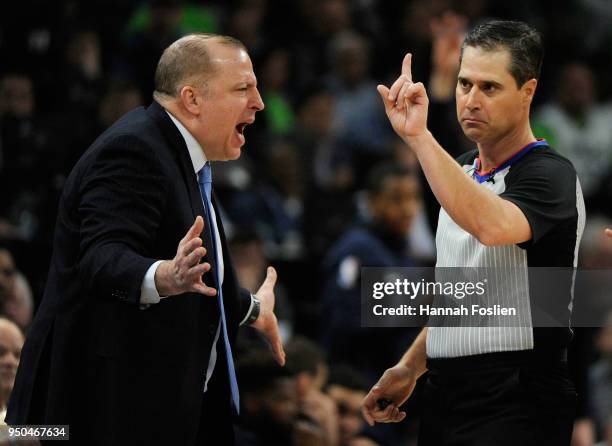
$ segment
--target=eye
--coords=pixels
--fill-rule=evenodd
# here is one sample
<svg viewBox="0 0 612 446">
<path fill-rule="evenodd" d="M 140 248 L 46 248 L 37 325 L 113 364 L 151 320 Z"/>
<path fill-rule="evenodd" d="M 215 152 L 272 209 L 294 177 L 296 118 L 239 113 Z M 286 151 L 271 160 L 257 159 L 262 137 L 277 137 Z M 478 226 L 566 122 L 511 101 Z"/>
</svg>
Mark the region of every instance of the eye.
<svg viewBox="0 0 612 446">
<path fill-rule="evenodd" d="M 466 89 L 467 89 L 471 86 L 470 82 L 469 82 L 465 79 L 459 79 L 458 82 L 461 88 Z"/>
<path fill-rule="evenodd" d="M 494 85 L 489 83 L 485 83 L 482 88 L 484 92 L 489 93 L 495 92 L 494 91 L 498 88 Z"/>
</svg>

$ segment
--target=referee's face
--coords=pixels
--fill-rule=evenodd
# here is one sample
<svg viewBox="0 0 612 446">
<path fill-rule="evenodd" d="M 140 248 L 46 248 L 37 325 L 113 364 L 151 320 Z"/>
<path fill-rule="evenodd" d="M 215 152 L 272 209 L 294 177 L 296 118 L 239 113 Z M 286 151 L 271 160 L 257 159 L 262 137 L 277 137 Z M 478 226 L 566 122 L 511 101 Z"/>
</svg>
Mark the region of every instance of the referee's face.
<svg viewBox="0 0 612 446">
<path fill-rule="evenodd" d="M 506 49 L 492 50 L 469 46 L 464 49 L 456 90 L 456 102 L 458 119 L 466 136 L 476 143 L 483 144 L 494 144 L 512 137 L 512 135 L 522 131 L 524 125 L 528 124 L 529 109 L 537 81 L 533 79 L 518 87 L 516 81 L 509 71 L 511 59 L 510 54 Z"/>
</svg>

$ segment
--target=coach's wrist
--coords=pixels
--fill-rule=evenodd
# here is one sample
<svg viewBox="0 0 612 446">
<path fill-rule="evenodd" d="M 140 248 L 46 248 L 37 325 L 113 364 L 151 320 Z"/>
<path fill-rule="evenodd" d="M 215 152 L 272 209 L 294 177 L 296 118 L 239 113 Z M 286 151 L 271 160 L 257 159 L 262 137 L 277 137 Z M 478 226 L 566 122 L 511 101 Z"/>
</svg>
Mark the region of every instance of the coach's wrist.
<svg viewBox="0 0 612 446">
<path fill-rule="evenodd" d="M 171 296 L 177 293 L 176 292 L 172 277 L 171 270 L 173 266 L 172 261 L 164 260 L 159 265 L 156 271 L 154 276 L 155 284 L 157 291 L 160 296 Z"/>
</svg>

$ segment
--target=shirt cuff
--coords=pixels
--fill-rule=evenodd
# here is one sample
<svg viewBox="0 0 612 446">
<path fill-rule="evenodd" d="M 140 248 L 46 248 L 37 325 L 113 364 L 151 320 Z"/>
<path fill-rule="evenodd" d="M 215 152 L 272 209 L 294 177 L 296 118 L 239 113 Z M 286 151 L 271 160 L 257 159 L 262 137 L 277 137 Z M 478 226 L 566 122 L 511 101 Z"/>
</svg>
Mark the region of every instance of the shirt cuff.
<svg viewBox="0 0 612 446">
<path fill-rule="evenodd" d="M 158 267 L 162 262 L 162 260 L 159 260 L 151 265 L 147 271 L 144 277 L 141 287 L 140 304 L 155 304 L 159 302 L 163 297 L 160 296 L 156 288 L 155 283 L 155 274 Z"/>
<path fill-rule="evenodd" d="M 239 324 L 239 326 L 242 326 L 249 318 L 253 310 L 254 306 L 253 294 L 251 292 L 250 296 L 251 298 L 251 302 L 248 310 L 244 318 Z"/>
</svg>

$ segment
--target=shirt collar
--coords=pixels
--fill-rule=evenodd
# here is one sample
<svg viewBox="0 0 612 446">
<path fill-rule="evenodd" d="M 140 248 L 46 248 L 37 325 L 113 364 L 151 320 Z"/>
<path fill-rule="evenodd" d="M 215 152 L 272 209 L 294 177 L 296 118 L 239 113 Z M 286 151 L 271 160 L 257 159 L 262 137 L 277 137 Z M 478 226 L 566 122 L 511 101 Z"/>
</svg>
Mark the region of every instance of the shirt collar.
<svg viewBox="0 0 612 446">
<path fill-rule="evenodd" d="M 194 170 L 197 173 L 202 169 L 207 161 L 207 159 L 201 146 L 193 136 L 178 119 L 175 118 L 171 113 L 166 110 L 166 112 L 174 123 L 183 137 L 185 141 Z"/>
</svg>

